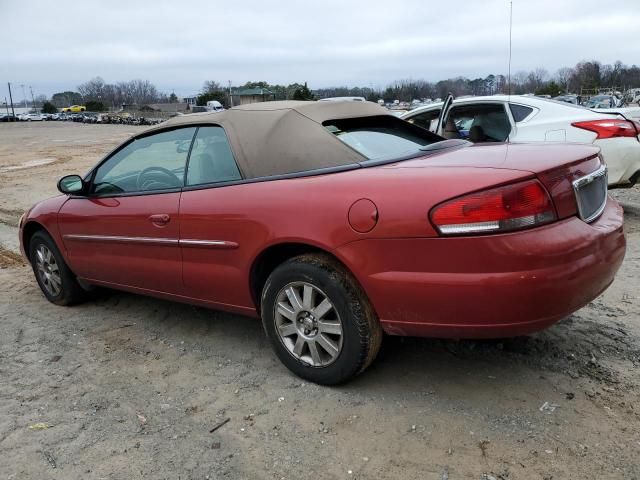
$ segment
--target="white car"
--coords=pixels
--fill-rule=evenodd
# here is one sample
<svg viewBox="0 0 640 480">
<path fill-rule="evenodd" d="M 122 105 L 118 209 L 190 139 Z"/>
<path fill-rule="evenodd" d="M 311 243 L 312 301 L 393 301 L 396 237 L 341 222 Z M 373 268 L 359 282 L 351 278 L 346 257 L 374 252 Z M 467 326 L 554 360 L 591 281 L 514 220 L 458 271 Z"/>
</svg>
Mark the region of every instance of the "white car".
<svg viewBox="0 0 640 480">
<path fill-rule="evenodd" d="M 497 142 L 566 142 L 591 143 L 600 147 L 602 155 L 607 165 L 609 186 L 630 186 L 640 180 L 640 123 L 618 109 L 606 111 L 595 111 L 584 107 L 531 96 L 495 95 L 484 97 L 472 97 L 419 107 L 403 114 L 401 118 L 450 139 L 464 139 L 474 143 Z M 439 118 L 444 106 L 443 118 Z"/>
<path fill-rule="evenodd" d="M 359 96 L 343 96 L 341 97 L 333 97 L 323 98 L 318 100 L 319 102 L 342 101 L 355 101 L 364 102 L 367 100 L 363 97 Z"/>
<path fill-rule="evenodd" d="M 24 121 L 43 121 L 44 119 L 41 113 L 28 113 L 27 114 L 23 114 L 19 116 L 19 120 Z"/>
</svg>

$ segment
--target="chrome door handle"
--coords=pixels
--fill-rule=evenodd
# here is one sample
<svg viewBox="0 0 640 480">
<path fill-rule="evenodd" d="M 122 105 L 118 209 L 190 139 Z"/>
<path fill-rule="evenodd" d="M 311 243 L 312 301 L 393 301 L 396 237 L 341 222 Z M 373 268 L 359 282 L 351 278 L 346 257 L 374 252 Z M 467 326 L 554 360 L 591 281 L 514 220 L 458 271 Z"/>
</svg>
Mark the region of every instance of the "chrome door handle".
<svg viewBox="0 0 640 480">
<path fill-rule="evenodd" d="M 156 214 L 149 216 L 149 218 L 148 218 L 150 222 L 156 225 L 165 225 L 169 223 L 171 218 L 170 215 L 166 214 Z"/>
</svg>

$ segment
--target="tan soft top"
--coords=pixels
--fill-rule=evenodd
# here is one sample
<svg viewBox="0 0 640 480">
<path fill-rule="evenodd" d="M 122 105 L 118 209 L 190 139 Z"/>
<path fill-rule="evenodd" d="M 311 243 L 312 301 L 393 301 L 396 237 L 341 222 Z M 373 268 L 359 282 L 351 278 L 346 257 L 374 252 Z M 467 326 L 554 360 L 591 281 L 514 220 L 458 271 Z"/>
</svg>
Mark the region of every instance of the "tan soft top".
<svg viewBox="0 0 640 480">
<path fill-rule="evenodd" d="M 301 172 L 323 168 L 337 167 L 356 164 L 367 159 L 346 145 L 323 127 L 322 123 L 328 120 L 386 115 L 390 115 L 389 111 L 375 103 L 350 101 L 340 102 L 287 101 L 275 101 L 240 106 L 219 112 L 191 114 L 176 117 L 146 131 L 143 135 L 159 130 L 177 126 L 218 125 L 224 128 L 227 135 L 239 167 L 245 178 L 252 178 Z"/>
</svg>

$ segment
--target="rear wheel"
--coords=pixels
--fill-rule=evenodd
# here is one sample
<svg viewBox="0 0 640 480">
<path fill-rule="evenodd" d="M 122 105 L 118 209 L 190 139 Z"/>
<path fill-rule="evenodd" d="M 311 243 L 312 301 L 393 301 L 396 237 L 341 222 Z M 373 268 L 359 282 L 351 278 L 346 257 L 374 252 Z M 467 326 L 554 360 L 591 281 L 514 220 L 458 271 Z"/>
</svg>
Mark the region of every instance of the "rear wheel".
<svg viewBox="0 0 640 480">
<path fill-rule="evenodd" d="M 70 305 L 84 300 L 86 293 L 78 283 L 75 276 L 68 267 L 54 242 L 46 232 L 38 231 L 32 237 L 29 243 L 29 257 L 37 282 L 46 298 L 51 302 L 58 305 Z"/>
<path fill-rule="evenodd" d="M 365 294 L 352 276 L 343 266 L 327 255 L 314 254 L 296 257 L 287 261 L 275 269 L 268 279 L 263 290 L 261 306 L 264 329 L 279 359 L 296 375 L 319 384 L 336 384 L 346 381 L 364 370 L 373 360 L 378 352 L 382 337 L 382 331 L 377 318 Z"/>
</svg>

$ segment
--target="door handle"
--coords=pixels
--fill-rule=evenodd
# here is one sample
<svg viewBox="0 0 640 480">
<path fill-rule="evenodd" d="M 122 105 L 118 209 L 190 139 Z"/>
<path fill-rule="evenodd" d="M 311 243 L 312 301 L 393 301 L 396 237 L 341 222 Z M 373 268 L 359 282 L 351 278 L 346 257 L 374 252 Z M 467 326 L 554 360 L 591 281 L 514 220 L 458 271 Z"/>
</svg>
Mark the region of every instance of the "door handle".
<svg viewBox="0 0 640 480">
<path fill-rule="evenodd" d="M 171 218 L 169 214 L 155 214 L 148 217 L 149 221 L 154 224 L 159 226 L 163 226 L 169 223 Z"/>
</svg>

